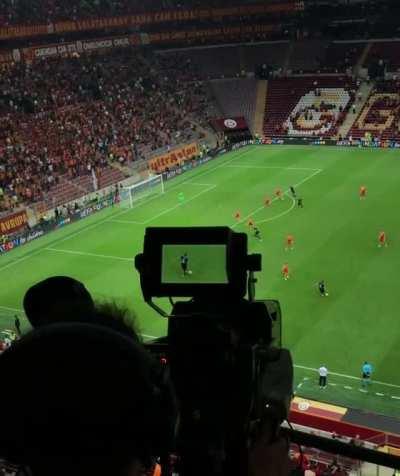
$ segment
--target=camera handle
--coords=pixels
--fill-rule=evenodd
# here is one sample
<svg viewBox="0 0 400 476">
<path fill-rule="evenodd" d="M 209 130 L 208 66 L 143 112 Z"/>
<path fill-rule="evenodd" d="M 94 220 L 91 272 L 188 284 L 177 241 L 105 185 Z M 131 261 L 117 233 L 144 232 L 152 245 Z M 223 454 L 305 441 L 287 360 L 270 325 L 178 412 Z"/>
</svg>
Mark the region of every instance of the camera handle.
<svg viewBox="0 0 400 476">
<path fill-rule="evenodd" d="M 251 303 L 252 302 L 255 300 L 255 285 L 258 281 L 258 280 L 254 275 L 254 271 L 250 270 L 252 271 L 249 271 L 248 283 L 247 288 L 248 286 L 248 299 Z"/>
</svg>

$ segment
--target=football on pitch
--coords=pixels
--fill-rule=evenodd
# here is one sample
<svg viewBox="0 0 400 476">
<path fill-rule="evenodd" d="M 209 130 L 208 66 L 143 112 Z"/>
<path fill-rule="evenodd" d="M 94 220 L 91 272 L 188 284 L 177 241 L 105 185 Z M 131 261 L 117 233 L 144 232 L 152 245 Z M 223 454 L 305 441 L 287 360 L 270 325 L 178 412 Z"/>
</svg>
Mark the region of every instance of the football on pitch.
<svg viewBox="0 0 400 476">
<path fill-rule="evenodd" d="M 191 269 L 190 271 L 189 269 L 188 274 L 191 275 L 192 273 Z"/>
</svg>

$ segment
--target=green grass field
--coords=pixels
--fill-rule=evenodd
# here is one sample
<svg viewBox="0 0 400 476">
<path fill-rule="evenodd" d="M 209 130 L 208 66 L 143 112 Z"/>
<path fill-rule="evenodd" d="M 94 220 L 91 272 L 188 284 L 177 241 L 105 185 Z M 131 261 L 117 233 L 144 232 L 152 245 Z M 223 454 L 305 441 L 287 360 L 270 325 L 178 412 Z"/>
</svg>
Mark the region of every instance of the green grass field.
<svg viewBox="0 0 400 476">
<path fill-rule="evenodd" d="M 251 217 L 262 231 L 262 243 L 250 236 L 250 251 L 263 253 L 263 271 L 258 275 L 257 298 L 278 298 L 282 304 L 284 345 L 290 348 L 295 359 L 297 393 L 306 396 L 400 416 L 400 317 L 399 269 L 400 259 L 399 179 L 400 173 L 400 152 L 395 150 L 352 149 L 327 147 L 268 146 L 252 146 L 226 155 L 168 182 L 164 195 L 139 202 L 133 209 L 109 209 L 67 227 L 1 257 L 0 324 L 2 328 L 12 326 L 14 310 L 21 310 L 23 294 L 30 285 L 50 275 L 69 275 L 83 281 L 97 299 L 112 300 L 128 305 L 135 313 L 142 333 L 147 337 L 165 334 L 166 323 L 143 303 L 138 278 L 132 259 L 142 248 L 145 226 L 196 226 L 229 225 L 240 231 L 248 231 L 247 222 Z M 304 209 L 299 209 L 288 195 L 265 208 L 262 203 L 266 195 L 272 196 L 276 186 L 286 191 L 292 184 L 304 200 Z M 374 382 L 367 393 L 360 391 L 359 374 L 364 359 L 370 361 L 375 368 Z M 319 390 L 315 371 L 323 362 L 332 373 L 329 386 L 325 391 Z M 315 286 L 320 279 L 326 279 L 329 297 L 321 299 Z M 377 248 L 377 234 L 385 229 L 389 242 L 388 248 Z M 285 238 L 289 233 L 295 236 L 294 251 L 285 251 Z M 282 279 L 281 267 L 286 262 L 290 265 L 291 277 L 287 282 Z M 359 186 L 364 184 L 368 189 L 368 197 L 361 202 L 358 195 Z M 237 223 L 232 215 L 240 209 L 243 222 Z M 177 197 L 181 191 L 186 200 L 181 203 Z"/>
<path fill-rule="evenodd" d="M 163 247 L 161 282 L 166 283 L 211 284 L 228 284 L 226 268 L 226 246 L 222 245 L 168 245 Z M 189 258 L 188 269 L 188 273 L 184 276 L 180 264 L 180 257 L 186 252 Z"/>
</svg>

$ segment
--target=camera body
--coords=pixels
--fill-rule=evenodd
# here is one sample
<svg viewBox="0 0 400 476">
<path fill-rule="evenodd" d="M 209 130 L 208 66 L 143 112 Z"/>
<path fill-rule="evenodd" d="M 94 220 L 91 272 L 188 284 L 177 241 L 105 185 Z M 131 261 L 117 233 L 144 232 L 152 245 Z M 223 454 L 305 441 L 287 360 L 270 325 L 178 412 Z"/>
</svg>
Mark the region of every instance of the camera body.
<svg viewBox="0 0 400 476">
<path fill-rule="evenodd" d="M 247 234 L 234 232 L 229 227 L 196 227 L 192 228 L 146 228 L 143 254 L 136 256 L 135 265 L 139 272 L 144 299 L 154 309 L 168 319 L 168 336 L 146 344 L 149 351 L 168 364 L 168 369 L 179 403 L 180 423 L 176 448 L 182 457 L 184 474 L 222 474 L 228 471 L 235 474 L 246 474 L 246 456 L 253 437 L 257 437 L 258 428 L 268 423 L 271 439 L 276 436 L 281 422 L 287 417 L 292 393 L 293 369 L 290 353 L 281 347 L 281 310 L 278 300 L 255 300 L 255 272 L 261 271 L 261 255 L 248 255 Z M 153 298 L 169 297 L 173 310 L 169 314 L 154 303 Z M 175 303 L 172 297 L 189 298 Z"/>
</svg>

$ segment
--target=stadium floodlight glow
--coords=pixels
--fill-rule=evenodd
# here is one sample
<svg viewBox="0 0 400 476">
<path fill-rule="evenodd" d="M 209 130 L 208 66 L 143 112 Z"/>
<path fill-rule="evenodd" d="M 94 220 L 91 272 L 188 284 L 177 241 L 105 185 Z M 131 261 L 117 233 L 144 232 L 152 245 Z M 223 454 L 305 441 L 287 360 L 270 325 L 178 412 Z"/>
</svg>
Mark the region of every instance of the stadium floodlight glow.
<svg viewBox="0 0 400 476">
<path fill-rule="evenodd" d="M 132 208 L 135 202 L 142 199 L 155 195 L 159 195 L 164 193 L 164 182 L 163 177 L 160 173 L 160 175 L 154 175 L 143 181 L 135 183 L 131 185 L 124 185 L 121 190 L 121 206 L 123 207 Z"/>
</svg>

